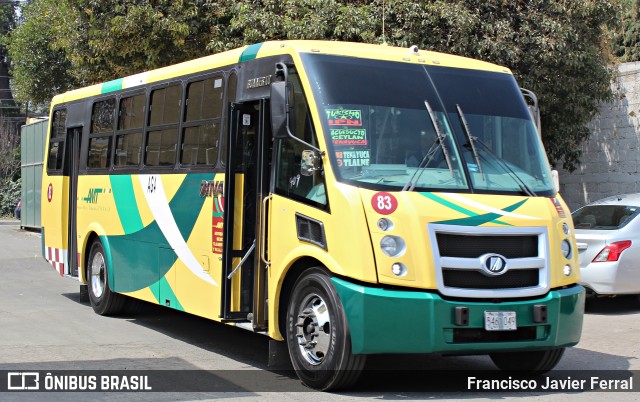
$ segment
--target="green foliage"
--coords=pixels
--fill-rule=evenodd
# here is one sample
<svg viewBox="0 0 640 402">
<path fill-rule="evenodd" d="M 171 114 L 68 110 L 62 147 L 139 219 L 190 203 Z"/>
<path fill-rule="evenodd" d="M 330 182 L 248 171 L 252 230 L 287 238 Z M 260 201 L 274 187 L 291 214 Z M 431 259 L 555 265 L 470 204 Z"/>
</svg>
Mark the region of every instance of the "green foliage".
<svg viewBox="0 0 640 402">
<path fill-rule="evenodd" d="M 34 0 L 25 10 L 25 23 L 10 37 L 9 50 L 14 61 L 13 70 L 20 99 L 45 100 L 52 94 L 80 84 L 96 83 L 251 43 L 281 39 L 325 39 L 380 43 L 383 39 L 390 44 L 401 46 L 417 45 L 421 48 L 468 56 L 504 65 L 510 67 L 521 85 L 537 93 L 541 107 L 544 141 L 551 161 L 573 171 L 579 161 L 581 143 L 590 135 L 586 124 L 596 115 L 598 103 L 611 97 L 607 38 L 616 26 L 621 10 L 617 0 L 577 0 L 569 2 L 542 0 L 518 1 L 494 0 L 389 0 L 357 1 L 337 0 L 157 0 L 141 2 L 133 0 Z"/>
<path fill-rule="evenodd" d="M 21 178 L 14 181 L 9 179 L 4 179 L 0 181 L 0 216 L 14 216 L 14 214 L 17 203 L 21 196 Z"/>
<path fill-rule="evenodd" d="M 629 62 L 640 61 L 640 0 L 625 0 L 623 3 L 624 11 L 622 15 L 620 27 L 613 35 L 613 42 L 612 46 L 616 56 L 621 62 Z"/>
</svg>

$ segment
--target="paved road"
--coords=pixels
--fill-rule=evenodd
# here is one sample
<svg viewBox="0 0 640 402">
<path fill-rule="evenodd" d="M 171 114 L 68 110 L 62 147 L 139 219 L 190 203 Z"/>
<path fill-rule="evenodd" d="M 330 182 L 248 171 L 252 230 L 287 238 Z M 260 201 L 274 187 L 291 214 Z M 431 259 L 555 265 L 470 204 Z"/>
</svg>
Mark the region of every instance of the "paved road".
<svg viewBox="0 0 640 402">
<path fill-rule="evenodd" d="M 96 315 L 88 304 L 79 301 L 77 281 L 60 277 L 41 257 L 40 234 L 20 230 L 18 226 L 0 225 L 0 370 L 129 370 L 175 370 L 188 373 L 190 369 L 208 374 L 207 378 L 196 377 L 194 381 L 209 380 L 222 385 L 214 390 L 237 392 L 136 393 L 135 400 L 205 400 L 227 398 L 282 400 L 296 400 L 315 398 L 338 400 L 392 399 L 488 399 L 517 397 L 526 399 L 561 400 L 600 400 L 608 394 L 589 392 L 520 393 L 510 392 L 476 394 L 469 392 L 415 392 L 409 385 L 426 381 L 424 370 L 495 370 L 486 356 L 448 357 L 430 355 L 414 356 L 383 356 L 370 358 L 368 364 L 370 370 L 352 392 L 318 395 L 300 392 L 306 390 L 290 372 L 267 369 L 268 341 L 264 336 L 155 306 L 148 306 L 140 314 L 117 317 L 103 317 Z M 617 370 L 626 375 L 636 374 L 634 389 L 640 389 L 640 337 L 640 303 L 635 297 L 589 300 L 582 341 L 578 346 L 568 350 L 557 368 L 562 379 L 576 370 L 592 370 L 603 373 L 607 370 Z M 0 394 L 0 400 L 25 400 L 26 395 L 35 400 L 83 400 L 89 399 L 130 400 L 131 393 L 48 393 L 28 394 L 15 392 Z M 638 400 L 640 393 L 636 392 L 610 394 L 616 399 Z M 400 372 L 386 379 L 387 372 L 374 369 L 407 369 L 415 370 Z M 170 388 L 171 380 L 164 384 Z"/>
</svg>

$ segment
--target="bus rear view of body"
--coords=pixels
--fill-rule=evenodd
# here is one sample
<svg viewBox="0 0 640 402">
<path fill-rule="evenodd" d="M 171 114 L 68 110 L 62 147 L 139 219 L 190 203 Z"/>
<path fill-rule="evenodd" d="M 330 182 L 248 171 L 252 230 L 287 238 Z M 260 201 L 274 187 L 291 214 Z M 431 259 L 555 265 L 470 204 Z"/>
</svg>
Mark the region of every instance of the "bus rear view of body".
<svg viewBox="0 0 640 402">
<path fill-rule="evenodd" d="M 287 343 L 291 361 L 302 381 L 316 389 L 337 389 L 355 383 L 369 354 L 400 353 L 488 354 L 500 369 L 542 373 L 555 367 L 565 349 L 580 340 L 584 304 L 571 217 L 554 184 L 542 144 L 517 83 L 508 69 L 484 62 L 421 50 L 338 42 L 288 41 L 263 43 L 73 91 L 54 98 L 43 182 L 43 254 L 62 275 L 77 277 L 97 313 L 115 314 L 138 298 L 260 333 Z"/>
</svg>

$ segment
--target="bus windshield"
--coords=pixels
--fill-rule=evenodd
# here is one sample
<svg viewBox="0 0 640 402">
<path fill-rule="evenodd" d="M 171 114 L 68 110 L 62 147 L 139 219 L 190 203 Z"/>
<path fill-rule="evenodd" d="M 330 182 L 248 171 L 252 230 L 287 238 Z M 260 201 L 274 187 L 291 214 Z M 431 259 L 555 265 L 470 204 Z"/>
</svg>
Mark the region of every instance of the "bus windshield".
<svg viewBox="0 0 640 402">
<path fill-rule="evenodd" d="M 533 122 L 514 78 L 509 74 L 503 73 L 305 53 L 302 57 L 319 110 L 332 164 L 339 181 L 375 190 L 462 191 L 549 196 L 554 194 L 548 162 Z"/>
</svg>

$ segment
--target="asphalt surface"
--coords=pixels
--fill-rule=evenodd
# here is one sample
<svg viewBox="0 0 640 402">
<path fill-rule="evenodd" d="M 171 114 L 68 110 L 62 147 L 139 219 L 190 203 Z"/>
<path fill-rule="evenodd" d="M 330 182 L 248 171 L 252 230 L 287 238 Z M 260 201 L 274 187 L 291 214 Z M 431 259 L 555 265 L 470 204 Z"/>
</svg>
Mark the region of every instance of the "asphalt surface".
<svg viewBox="0 0 640 402">
<path fill-rule="evenodd" d="M 47 371 L 99 375 L 107 370 L 137 374 L 150 370 L 163 373 L 161 384 L 156 379 L 154 392 L 42 392 L 38 393 L 16 392 L 0 393 L 0 400 L 213 400 L 235 398 L 258 400 L 304 400 L 311 398 L 336 400 L 477 399 L 596 400 L 610 397 L 616 400 L 640 400 L 640 345 L 640 301 L 635 297 L 588 300 L 582 340 L 578 346 L 569 349 L 551 377 L 559 379 L 595 375 L 606 377 L 612 374 L 635 378 L 634 392 L 614 393 L 592 392 L 587 389 L 525 392 L 510 391 L 486 392 L 459 390 L 444 392 L 437 387 L 433 390 L 424 384 L 442 381 L 442 372 L 462 370 L 472 373 L 500 375 L 487 356 L 448 356 L 430 355 L 408 356 L 395 355 L 370 357 L 363 378 L 351 391 L 336 393 L 314 393 L 303 387 L 286 365 L 277 369 L 267 367 L 268 339 L 264 336 L 156 306 L 146 305 L 141 312 L 117 317 L 97 316 L 88 304 L 80 301 L 77 281 L 67 278 L 61 278 L 41 256 L 40 234 L 21 230 L 16 223 L 0 225 L 0 375 L 10 372 Z"/>
</svg>

